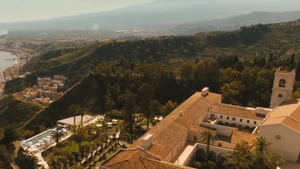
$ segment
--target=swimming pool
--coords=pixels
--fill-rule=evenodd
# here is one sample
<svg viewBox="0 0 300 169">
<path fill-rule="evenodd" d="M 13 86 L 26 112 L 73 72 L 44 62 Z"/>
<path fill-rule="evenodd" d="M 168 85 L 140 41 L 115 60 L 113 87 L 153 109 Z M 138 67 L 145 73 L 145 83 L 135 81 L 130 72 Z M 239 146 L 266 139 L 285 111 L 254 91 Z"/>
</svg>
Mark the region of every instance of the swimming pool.
<svg viewBox="0 0 300 169">
<path fill-rule="evenodd" d="M 27 144 L 28 142 L 32 142 L 33 145 L 37 144 L 38 142 L 39 144 L 39 140 L 44 140 L 42 139 L 48 137 L 46 136 L 51 136 L 51 133 L 55 130 L 53 129 L 49 129 L 33 137 L 26 140 Z"/>
</svg>

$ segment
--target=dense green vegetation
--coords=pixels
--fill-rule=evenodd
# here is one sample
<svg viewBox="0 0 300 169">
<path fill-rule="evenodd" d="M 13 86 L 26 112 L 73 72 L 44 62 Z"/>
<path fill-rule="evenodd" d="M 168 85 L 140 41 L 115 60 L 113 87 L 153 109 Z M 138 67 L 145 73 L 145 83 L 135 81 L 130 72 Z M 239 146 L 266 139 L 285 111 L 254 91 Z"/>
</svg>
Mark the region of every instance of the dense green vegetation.
<svg viewBox="0 0 300 169">
<path fill-rule="evenodd" d="M 261 25 L 246 27 L 236 31 L 228 32 L 220 32 L 200 33 L 193 36 L 176 36 L 148 38 L 141 40 L 111 41 L 111 42 L 96 43 L 85 47 L 62 52 L 48 52 L 40 56 L 33 59 L 23 67 L 22 72 L 34 72 L 39 76 L 47 76 L 57 74 L 65 74 L 68 78 L 67 85 L 71 86 L 81 80 L 90 71 L 94 69 L 103 61 L 110 61 L 122 58 L 129 60 L 135 63 L 146 63 L 161 62 L 170 66 L 179 66 L 185 62 L 195 61 L 196 59 L 225 57 L 238 55 L 241 60 L 247 60 L 252 62 L 256 58 L 267 58 L 271 52 L 275 59 L 284 58 L 291 55 L 292 53 L 299 54 L 299 50 L 298 45 L 300 41 L 298 37 L 299 35 L 299 26 L 294 26 L 293 22 L 280 26 L 275 24 L 271 25 Z M 14 90 L 7 86 L 7 91 L 14 91 Z M 19 87 L 11 87 L 17 89 Z"/>
<path fill-rule="evenodd" d="M 166 104 L 170 100 L 180 103 L 186 99 L 196 91 L 201 90 L 204 86 L 209 86 L 211 91 L 223 94 L 223 102 L 247 106 L 269 106 L 270 97 L 275 67 L 282 66 L 289 70 L 297 66 L 300 49 L 296 42 L 300 41 L 297 37 L 299 27 L 288 24 L 283 26 L 269 25 L 260 25 L 248 27 L 244 27 L 237 31 L 231 32 L 222 32 L 202 33 L 194 36 L 164 37 L 140 40 L 118 41 L 103 43 L 98 43 L 78 49 L 69 49 L 52 51 L 33 59 L 23 67 L 23 71 L 30 71 L 34 74 L 24 79 L 17 79 L 6 84 L 6 92 L 18 91 L 35 83 L 36 79 L 35 75 L 42 76 L 65 73 L 68 78 L 67 85 L 71 86 L 76 83 L 65 95 L 41 111 L 23 126 L 43 125 L 48 127 L 54 125 L 58 119 L 73 116 L 67 110 L 69 106 L 74 104 L 89 108 L 90 112 L 95 114 L 109 112 L 121 117 L 124 109 L 124 100 L 122 96 L 128 88 L 136 96 L 136 105 L 141 108 L 136 111 L 146 113 L 140 109 L 146 110 L 150 107 L 154 107 L 155 114 L 162 114 L 161 106 Z M 145 93 L 149 94 L 140 85 L 153 92 L 152 97 L 144 97 Z M 295 83 L 295 97 L 300 94 L 298 93 L 299 83 Z M 103 62 L 103 60 L 118 60 L 114 62 Z M 88 73 L 94 70 L 96 73 Z"/>
<path fill-rule="evenodd" d="M 5 86 L 4 89 L 6 92 L 6 93 L 10 94 L 8 93 L 13 93 L 21 91 L 28 87 L 33 87 L 31 86 L 36 85 L 37 80 L 37 76 L 35 74 L 32 74 L 28 75 L 24 78 L 18 78 L 8 81 Z"/>
<path fill-rule="evenodd" d="M 31 118 L 39 111 L 45 107 L 40 104 L 31 102 L 28 102 L 22 101 L 14 95 L 10 95 L 1 100 L 0 105 L 0 119 L 1 119 L 0 123 L 0 127 L 6 127 L 13 124 L 16 124 L 16 127 L 21 127 L 27 121 Z"/>
</svg>

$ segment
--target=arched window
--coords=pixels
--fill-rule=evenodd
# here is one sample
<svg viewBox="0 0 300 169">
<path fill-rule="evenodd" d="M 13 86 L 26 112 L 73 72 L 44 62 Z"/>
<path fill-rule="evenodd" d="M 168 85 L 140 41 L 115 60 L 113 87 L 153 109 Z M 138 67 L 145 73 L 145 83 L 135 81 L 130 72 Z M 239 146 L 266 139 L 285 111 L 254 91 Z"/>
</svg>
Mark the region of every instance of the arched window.
<svg viewBox="0 0 300 169">
<path fill-rule="evenodd" d="M 286 80 L 284 79 L 280 79 L 279 83 L 279 87 L 285 87 L 286 85 Z"/>
<path fill-rule="evenodd" d="M 278 97 L 282 98 L 282 94 L 279 94 Z"/>
</svg>

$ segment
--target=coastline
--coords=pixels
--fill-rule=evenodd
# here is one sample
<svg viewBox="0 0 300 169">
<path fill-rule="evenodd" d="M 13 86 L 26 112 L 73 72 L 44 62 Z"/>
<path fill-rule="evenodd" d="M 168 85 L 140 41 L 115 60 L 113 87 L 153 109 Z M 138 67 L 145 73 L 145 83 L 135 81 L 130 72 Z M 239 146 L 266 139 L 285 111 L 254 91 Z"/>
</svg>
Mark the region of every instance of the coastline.
<svg viewBox="0 0 300 169">
<path fill-rule="evenodd" d="M 0 49 L 0 52 L 6 52 L 11 54 L 12 56 L 13 54 L 12 58 L 15 58 L 15 62 L 12 66 L 8 67 L 3 71 L 0 72 L 0 100 L 1 100 L 5 97 L 5 93 L 4 89 L 7 79 L 14 79 L 12 78 L 15 73 L 18 73 L 19 69 L 19 67 L 22 67 L 22 65 L 19 59 L 19 55 L 15 52 L 14 51 L 12 52 L 13 51 L 4 50 Z M 17 72 L 13 71 L 16 67 Z M 8 78 L 9 77 L 11 78 Z"/>
</svg>

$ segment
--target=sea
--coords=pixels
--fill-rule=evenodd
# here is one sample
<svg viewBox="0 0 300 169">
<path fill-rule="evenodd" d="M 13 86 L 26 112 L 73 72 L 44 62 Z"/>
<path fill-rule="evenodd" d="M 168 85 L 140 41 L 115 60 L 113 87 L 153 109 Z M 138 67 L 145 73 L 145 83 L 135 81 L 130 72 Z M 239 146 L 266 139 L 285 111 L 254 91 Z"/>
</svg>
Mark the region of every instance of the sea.
<svg viewBox="0 0 300 169">
<path fill-rule="evenodd" d="M 17 56 L 11 53 L 7 52 L 0 51 L 0 72 L 2 72 L 6 69 L 13 66 L 13 65 L 17 64 L 17 61 L 15 60 L 13 60 L 13 58 L 17 58 Z"/>
<path fill-rule="evenodd" d="M 17 61 L 16 60 L 12 60 L 12 59 L 17 57 L 17 56 L 11 53 L 7 52 L 0 51 L 0 72 L 2 72 L 6 69 L 13 66 L 15 64 L 17 64 Z M 8 32 L 5 30 L 0 30 L 0 36 L 3 35 L 7 34 Z"/>
<path fill-rule="evenodd" d="M 7 34 L 9 32 L 6 30 L 1 30 L 0 28 L 0 36 L 3 35 Z"/>
</svg>

